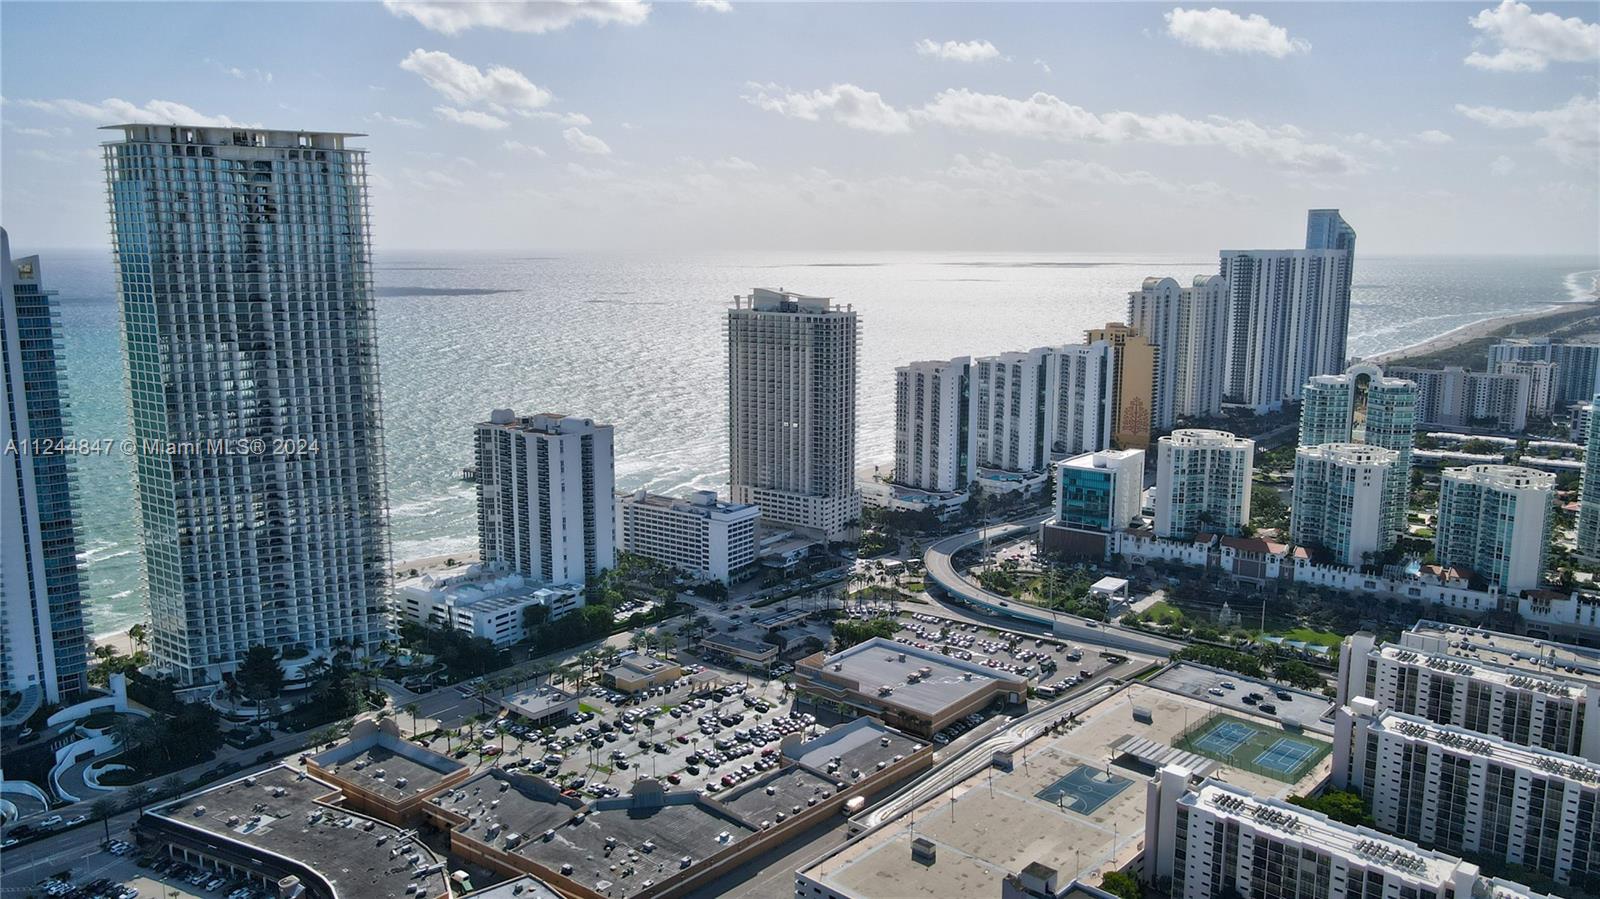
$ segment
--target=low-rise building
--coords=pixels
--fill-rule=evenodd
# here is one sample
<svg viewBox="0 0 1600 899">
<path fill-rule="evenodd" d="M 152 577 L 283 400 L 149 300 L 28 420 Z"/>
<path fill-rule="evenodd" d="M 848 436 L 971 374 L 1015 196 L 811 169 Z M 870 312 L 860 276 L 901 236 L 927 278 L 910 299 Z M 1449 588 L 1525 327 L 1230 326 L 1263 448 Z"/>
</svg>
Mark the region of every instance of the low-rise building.
<svg viewBox="0 0 1600 899">
<path fill-rule="evenodd" d="M 793 678 L 798 702 L 830 707 L 844 714 L 863 714 L 878 717 L 895 728 L 927 738 L 956 720 L 996 703 L 1021 703 L 1027 696 L 1026 678 L 887 639 L 873 638 L 830 656 L 820 652 L 796 662 Z"/>
<path fill-rule="evenodd" d="M 682 500 L 642 490 L 617 496 L 618 545 L 621 550 L 650 558 L 690 573 L 695 577 L 731 583 L 750 574 L 757 558 L 757 527 L 761 510 L 753 504 L 738 504 L 719 501 L 715 491 L 701 490 Z"/>
<path fill-rule="evenodd" d="M 671 682 L 682 676 L 682 670 L 679 665 L 636 652 L 625 652 L 603 672 L 602 679 L 607 686 L 625 693 L 634 693 Z"/>
<path fill-rule="evenodd" d="M 448 833 L 452 856 L 506 876 L 534 875 L 571 899 L 665 899 L 682 896 L 732 873 L 834 815 L 853 798 L 880 792 L 930 767 L 933 747 L 865 717 L 845 724 L 807 742 L 792 734 L 780 744 L 779 767 L 718 793 L 674 791 L 652 777 L 636 780 L 626 795 L 587 802 L 561 794 L 560 786 L 540 778 L 491 768 L 429 802 L 430 826 Z"/>
<path fill-rule="evenodd" d="M 355 724 L 345 742 L 333 748 L 306 758 L 305 765 L 309 773 L 338 787 L 344 796 L 343 805 L 398 826 L 410 826 L 416 823 L 421 805 L 427 798 L 466 779 L 471 773 L 468 766 L 448 756 L 433 752 L 403 738 L 394 719 L 362 719 Z"/>
<path fill-rule="evenodd" d="M 459 572 L 445 575 L 426 574 L 400 582 L 396 587 L 397 604 L 403 617 L 421 624 L 447 627 L 506 646 L 529 637 L 525 624 L 529 607 L 548 608 L 548 620 L 555 620 L 582 607 L 586 601 L 581 586 L 547 586 L 498 565 L 469 565 Z"/>
<path fill-rule="evenodd" d="M 1190 771 L 1180 766 L 1165 766 L 1148 784 L 1143 876 L 1172 899 L 1207 899 L 1221 895 L 1255 896 L 1270 899 L 1313 896 L 1340 897 L 1493 897 L 1497 899 L 1543 899 L 1521 884 L 1484 877 L 1476 865 L 1371 828 L 1348 825 L 1280 799 L 1262 797 L 1211 777 L 1196 785 Z"/>
<path fill-rule="evenodd" d="M 535 726 L 559 723 L 579 713 L 579 700 L 576 695 L 564 691 L 548 683 L 531 685 L 519 691 L 502 695 L 499 701 L 502 708 L 519 716 Z"/>
<path fill-rule="evenodd" d="M 1572 755 L 1528 747 L 1417 716 L 1385 710 L 1377 701 L 1362 698 L 1338 710 L 1332 781 L 1335 786 L 1362 794 L 1379 829 L 1448 852 L 1510 864 L 1589 892 L 1600 886 L 1600 833 L 1595 816 L 1600 807 L 1600 765 Z"/>
<path fill-rule="evenodd" d="M 726 634 L 710 634 L 703 638 L 700 645 L 703 652 L 717 655 L 738 663 L 754 667 L 763 668 L 771 664 L 778 656 L 779 648 L 777 644 L 746 639 Z"/>
<path fill-rule="evenodd" d="M 345 797 L 335 784 L 281 765 L 218 785 L 214 785 L 144 810 L 136 826 L 140 845 L 194 866 L 245 879 L 267 895 L 313 899 L 392 899 L 403 896 L 442 899 L 450 895 L 445 862 L 411 832 L 367 816 L 345 805 Z"/>
</svg>

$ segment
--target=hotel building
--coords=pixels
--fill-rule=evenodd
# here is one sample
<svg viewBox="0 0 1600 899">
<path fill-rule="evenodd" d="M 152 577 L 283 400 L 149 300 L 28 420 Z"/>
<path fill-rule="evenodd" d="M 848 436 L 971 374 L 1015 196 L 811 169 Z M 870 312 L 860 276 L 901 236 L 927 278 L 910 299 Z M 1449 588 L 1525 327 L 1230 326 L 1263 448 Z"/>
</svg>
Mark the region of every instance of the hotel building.
<svg viewBox="0 0 1600 899">
<path fill-rule="evenodd" d="M 59 330 L 53 291 L 43 289 L 39 257 L 12 258 L 7 233 L 0 228 L 0 369 L 7 412 L 0 420 L 0 463 L 4 468 L 4 480 L 0 482 L 0 561 L 0 690 L 23 695 L 15 715 L 26 718 L 31 708 L 73 699 L 83 690 L 87 665 L 70 454 L 55 444 L 65 437 L 66 384 L 59 352 Z"/>
<path fill-rule="evenodd" d="M 1157 480 L 1154 498 L 1154 527 L 1157 537 L 1184 540 L 1201 533 L 1237 535 L 1248 520 L 1252 485 L 1254 442 L 1227 432 L 1199 429 L 1181 429 L 1158 440 Z"/>
<path fill-rule="evenodd" d="M 617 544 L 623 551 L 650 558 L 686 572 L 695 577 L 730 583 L 749 574 L 756 561 L 757 547 L 756 530 L 761 511 L 754 505 L 721 502 L 714 491 L 696 491 L 685 500 L 641 491 L 619 495 L 616 500 Z"/>
<path fill-rule="evenodd" d="M 1134 448 L 1085 454 L 1055 463 L 1056 489 L 1053 505 L 1054 517 L 1041 525 L 1040 546 L 1046 553 L 1103 560 L 1110 554 L 1112 532 L 1130 527 L 1141 511 L 1144 479 L 1145 453 Z"/>
<path fill-rule="evenodd" d="M 374 647 L 391 635 L 386 485 L 364 150 L 351 147 L 346 133 L 140 123 L 111 126 L 117 137 L 103 145 L 135 455 L 133 462 L 151 617 L 151 650 L 156 667 L 187 683 L 209 680 L 234 667 L 252 645 L 327 653 L 337 646 Z"/>
<path fill-rule="evenodd" d="M 557 414 L 515 415 L 511 409 L 499 409 L 476 427 L 475 449 L 480 557 L 484 563 L 499 563 L 537 583 L 579 585 L 615 564 L 614 448 L 612 426 Z"/>
<path fill-rule="evenodd" d="M 1416 425 L 1432 427 L 1478 427 L 1489 426 L 1502 431 L 1520 432 L 1526 428 L 1528 413 L 1533 404 L 1533 382 L 1529 374 L 1515 369 L 1549 363 L 1505 363 L 1498 372 L 1476 372 L 1457 367 L 1447 367 L 1440 369 L 1392 368 L 1389 374 L 1414 382 L 1417 387 Z"/>
<path fill-rule="evenodd" d="M 1385 376 L 1383 370 L 1372 364 L 1358 364 L 1339 375 L 1321 375 L 1310 378 L 1303 387 L 1299 435 L 1300 448 L 1329 444 L 1362 444 L 1392 451 L 1395 455 L 1386 484 L 1382 507 L 1380 548 L 1388 549 L 1405 530 L 1409 495 L 1417 395 L 1416 387 L 1411 381 Z"/>
<path fill-rule="evenodd" d="M 830 299 L 757 288 L 728 310 L 730 486 L 732 502 L 759 506 L 763 520 L 779 526 L 801 528 L 831 540 L 840 539 L 860 521 L 861 497 L 855 485 L 858 320 L 851 307 L 835 305 Z"/>
<path fill-rule="evenodd" d="M 1145 450 L 1149 447 L 1155 411 L 1161 401 L 1158 395 L 1157 378 L 1159 350 L 1138 331 L 1126 324 L 1113 322 L 1100 329 L 1086 331 L 1086 345 L 1107 344 L 1113 349 L 1112 382 L 1106 407 L 1110 410 L 1110 443 L 1117 448 Z"/>
<path fill-rule="evenodd" d="M 1538 587 L 1543 577 L 1555 489 L 1555 474 L 1517 466 L 1499 465 L 1479 465 L 1442 471 L 1436 526 L 1436 554 L 1439 564 L 1467 568 L 1511 594 Z"/>
</svg>

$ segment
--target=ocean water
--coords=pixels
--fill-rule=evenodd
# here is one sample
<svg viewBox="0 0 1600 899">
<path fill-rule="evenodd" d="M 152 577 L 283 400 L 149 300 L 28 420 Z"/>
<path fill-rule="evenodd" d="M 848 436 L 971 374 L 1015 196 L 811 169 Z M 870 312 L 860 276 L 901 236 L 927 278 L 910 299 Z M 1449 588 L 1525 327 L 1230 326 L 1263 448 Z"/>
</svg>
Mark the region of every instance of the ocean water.
<svg viewBox="0 0 1600 899">
<path fill-rule="evenodd" d="M 1184 279 L 1216 271 L 1215 256 L 920 253 L 777 253 L 690 257 L 386 252 L 376 257 L 381 359 L 393 546 L 399 560 L 475 547 L 473 491 L 457 477 L 471 455 L 472 425 L 498 407 L 583 415 L 616 424 L 617 486 L 674 492 L 723 486 L 726 474 L 724 311 L 734 295 L 765 286 L 834 297 L 860 311 L 862 330 L 859 408 L 860 463 L 887 461 L 892 455 L 892 368 L 912 360 L 983 354 L 1081 340 L 1084 329 L 1123 318 L 1127 292 L 1150 274 Z M 1350 325 L 1350 352 L 1362 355 L 1401 347 L 1489 317 L 1592 296 L 1598 261 L 1584 258 L 1475 258 L 1358 256 Z M 46 285 L 59 291 L 75 437 L 118 440 L 129 434 L 110 255 L 102 251 L 41 251 Z M 91 631 L 102 634 L 142 618 L 140 561 L 128 460 L 112 454 L 76 460 Z"/>
</svg>

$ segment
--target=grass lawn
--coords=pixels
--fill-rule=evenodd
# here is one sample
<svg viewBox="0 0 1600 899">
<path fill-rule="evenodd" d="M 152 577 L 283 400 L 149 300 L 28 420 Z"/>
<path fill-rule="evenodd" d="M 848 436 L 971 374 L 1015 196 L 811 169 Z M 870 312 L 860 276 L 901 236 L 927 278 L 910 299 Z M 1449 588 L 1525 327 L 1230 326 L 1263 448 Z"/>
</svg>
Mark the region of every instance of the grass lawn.
<svg viewBox="0 0 1600 899">
<path fill-rule="evenodd" d="M 595 707 L 586 703 L 580 702 L 578 706 L 580 712 L 598 714 L 599 710 Z"/>
<path fill-rule="evenodd" d="M 1181 623 L 1184 617 L 1183 612 L 1173 605 L 1163 600 L 1155 603 L 1147 608 L 1142 614 L 1146 619 L 1162 625 Z"/>
<path fill-rule="evenodd" d="M 1285 639 L 1301 641 L 1310 644 L 1318 644 L 1337 649 L 1341 644 L 1343 639 L 1340 635 L 1331 632 L 1314 630 L 1306 627 L 1299 627 L 1282 634 Z"/>
</svg>

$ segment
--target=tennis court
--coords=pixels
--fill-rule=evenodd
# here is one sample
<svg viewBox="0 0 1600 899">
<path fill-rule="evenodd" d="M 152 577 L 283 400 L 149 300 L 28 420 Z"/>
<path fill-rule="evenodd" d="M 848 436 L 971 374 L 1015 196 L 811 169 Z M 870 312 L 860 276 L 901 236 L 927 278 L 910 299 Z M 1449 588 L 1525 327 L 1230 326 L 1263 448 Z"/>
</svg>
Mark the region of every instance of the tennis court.
<svg viewBox="0 0 1600 899">
<path fill-rule="evenodd" d="M 1130 779 L 1086 766 L 1079 766 L 1037 793 L 1037 797 L 1051 804 L 1056 804 L 1084 815 L 1090 815 L 1119 794 L 1132 783 Z"/>
<path fill-rule="evenodd" d="M 1217 712 L 1173 740 L 1174 747 L 1199 754 L 1237 768 L 1289 783 L 1297 783 L 1331 752 L 1331 745 L 1299 734 L 1289 734 L 1280 729 Z"/>
</svg>

